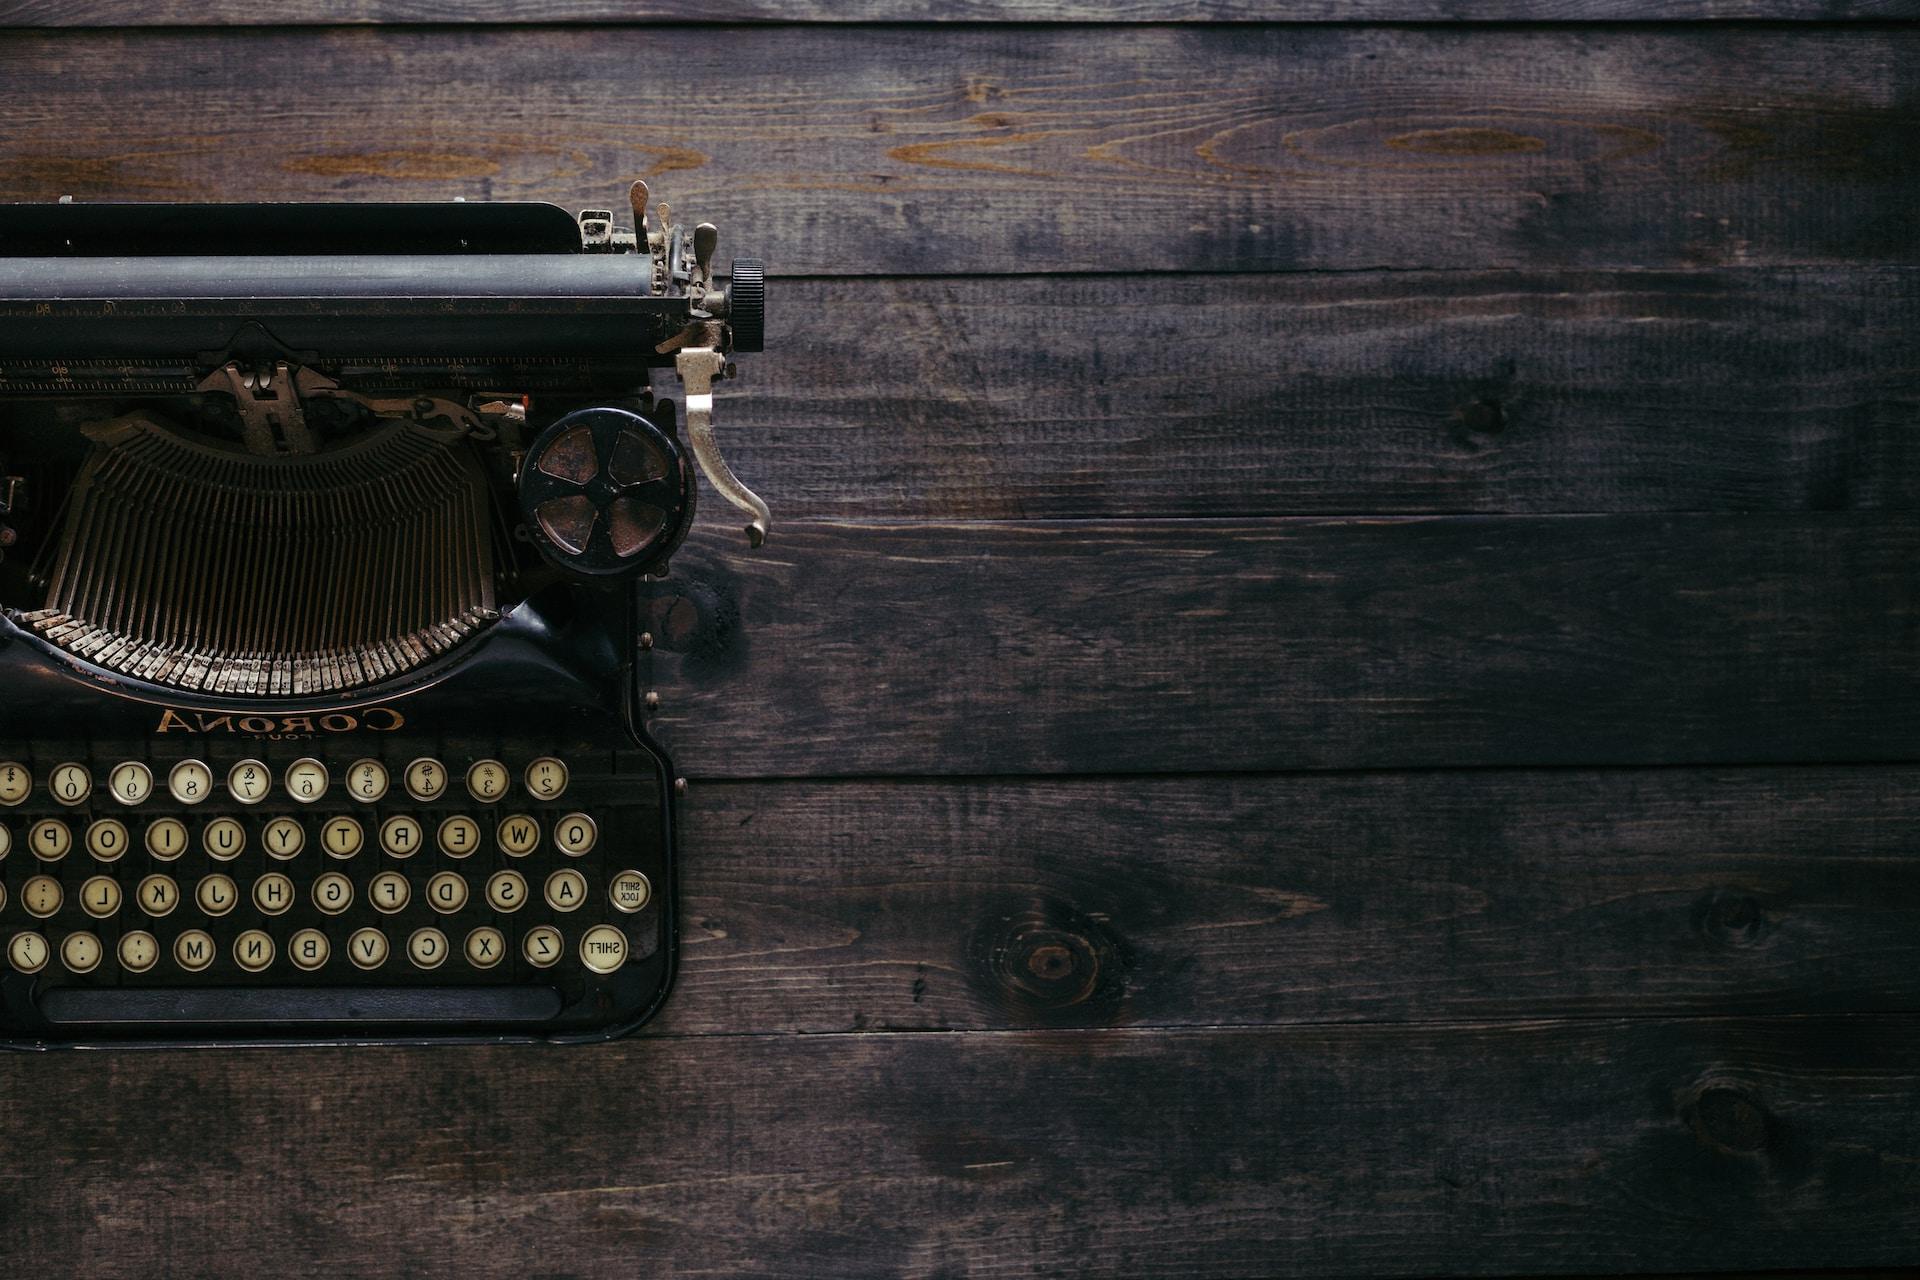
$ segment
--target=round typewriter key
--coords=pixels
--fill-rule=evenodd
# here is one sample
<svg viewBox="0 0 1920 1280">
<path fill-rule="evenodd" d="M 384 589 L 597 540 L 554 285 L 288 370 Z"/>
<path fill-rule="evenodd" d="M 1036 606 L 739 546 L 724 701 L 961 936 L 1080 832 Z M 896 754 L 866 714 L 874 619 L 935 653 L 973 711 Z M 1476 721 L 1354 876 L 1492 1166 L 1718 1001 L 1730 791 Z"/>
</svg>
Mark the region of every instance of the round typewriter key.
<svg viewBox="0 0 1920 1280">
<path fill-rule="evenodd" d="M 108 876 L 95 876 L 86 880 L 81 887 L 79 898 L 82 908 L 88 915 L 98 919 L 104 919 L 112 916 L 119 910 L 122 900 L 122 891 L 118 882 Z"/>
<path fill-rule="evenodd" d="M 178 903 L 179 891 L 175 881 L 169 876 L 162 874 L 153 874 L 142 879 L 137 889 L 139 904 L 144 912 L 151 917 L 162 917 L 170 913 Z"/>
<path fill-rule="evenodd" d="M 508 870 L 494 873 L 486 882 L 486 897 L 490 906 L 501 912 L 512 912 L 518 910 L 526 901 L 528 894 L 527 882 L 519 872 Z"/>
<path fill-rule="evenodd" d="M 237 819 L 222 816 L 210 822 L 202 833 L 202 845 L 205 852 L 211 858 L 222 861 L 230 861 L 238 857 L 244 850 L 246 842 L 245 829 Z"/>
<path fill-rule="evenodd" d="M 446 789 L 448 776 L 445 768 L 437 759 L 422 757 L 411 762 L 405 771 L 404 782 L 408 794 L 419 801 L 432 801 L 438 799 Z"/>
<path fill-rule="evenodd" d="M 179 857 L 185 852 L 188 842 L 188 830 L 182 821 L 172 818 L 162 818 L 149 825 L 145 834 L 145 844 L 148 852 L 157 859 L 170 861 Z"/>
<path fill-rule="evenodd" d="M 312 886 L 311 895 L 315 907 L 326 914 L 333 915 L 341 913 L 351 905 L 354 894 L 351 881 L 344 875 L 336 872 L 328 872 L 317 878 Z"/>
<path fill-rule="evenodd" d="M 136 930 L 121 935 L 117 949 L 119 961 L 122 967 L 131 973 L 142 973 L 153 967 L 157 961 L 159 953 L 158 942 L 152 934 L 141 930 Z"/>
<path fill-rule="evenodd" d="M 248 972 L 261 972 L 269 967 L 274 957 L 275 949 L 271 937 L 262 930 L 250 929 L 241 932 L 234 940 L 233 947 L 235 961 Z"/>
<path fill-rule="evenodd" d="M 517 857 L 529 854 L 538 847 L 540 839 L 540 826 L 536 820 L 526 815 L 514 815 L 501 820 L 497 830 L 497 840 L 501 849 L 508 855 Z"/>
<path fill-rule="evenodd" d="M 189 929 L 175 939 L 173 950 L 175 962 L 182 968 L 192 972 L 204 970 L 213 962 L 215 954 L 215 942 L 209 934 L 199 929 Z"/>
<path fill-rule="evenodd" d="M 268 822 L 263 830 L 263 845 L 269 856 L 282 860 L 293 859 L 304 849 L 305 838 L 304 829 L 297 820 L 285 817 L 277 817 Z"/>
<path fill-rule="evenodd" d="M 465 815 L 454 815 L 445 819 L 440 825 L 437 835 L 439 847 L 448 857 L 465 858 L 477 849 L 480 841 L 480 828 L 475 820 Z"/>
<path fill-rule="evenodd" d="M 619 930 L 607 925 L 598 925 L 588 930 L 580 942 L 579 953 L 582 964 L 591 971 L 600 974 L 607 974 L 616 970 L 625 962 L 627 955 L 626 937 Z"/>
<path fill-rule="evenodd" d="M 618 910 L 625 913 L 634 913 L 644 908 L 651 899 L 651 885 L 648 877 L 636 870 L 626 870 L 615 875 L 609 886 L 609 897 L 612 905 Z"/>
<path fill-rule="evenodd" d="M 220 873 L 214 873 L 201 878 L 196 887 L 195 900 L 200 909 L 209 916 L 219 917 L 232 910 L 239 900 L 237 885 L 230 877 Z"/>
<path fill-rule="evenodd" d="M 485 759 L 474 762 L 467 774 L 467 788 L 474 799 L 483 802 L 492 802 L 505 795 L 510 785 L 510 776 L 504 765 L 496 760 Z"/>
<path fill-rule="evenodd" d="M 22 803 L 32 791 L 32 773 L 20 762 L 0 762 L 0 803 L 10 807 Z"/>
<path fill-rule="evenodd" d="M 290 878 L 278 872 L 270 872 L 258 878 L 252 887 L 251 896 L 254 906 L 262 913 L 271 916 L 283 914 L 292 907 L 295 899 L 295 886 Z"/>
<path fill-rule="evenodd" d="M 415 929 L 408 939 L 408 956 L 416 966 L 424 970 L 434 969 L 444 962 L 449 950 L 446 937 L 440 930 L 430 927 Z"/>
<path fill-rule="evenodd" d="M 482 926 L 471 931 L 465 940 L 464 952 L 469 964 L 476 968 L 486 969 L 496 966 L 505 955 L 505 939 L 501 931 L 490 926 Z"/>
<path fill-rule="evenodd" d="M 4 908 L 7 898 L 6 891 L 4 885 L 0 885 L 0 908 Z"/>
<path fill-rule="evenodd" d="M 552 967 L 561 957 L 563 950 L 563 940 L 559 931 L 551 926 L 542 925 L 531 930 L 523 939 L 522 948 L 523 956 L 528 963 L 538 968 Z"/>
<path fill-rule="evenodd" d="M 289 940 L 288 957 L 294 965 L 304 971 L 313 971 L 322 967 L 330 956 L 330 945 L 325 935 L 318 930 L 306 928 L 295 932 Z"/>
<path fill-rule="evenodd" d="M 266 798 L 271 790 L 272 775 L 263 762 L 256 759 L 245 759 L 235 764 L 229 771 L 227 782 L 230 793 L 239 801 L 246 804 L 255 804 Z"/>
<path fill-rule="evenodd" d="M 191 805 L 202 803 L 211 795 L 213 787 L 213 776 L 208 766 L 199 760 L 187 759 L 176 763 L 169 772 L 168 780 L 169 792 L 180 804 Z"/>
<path fill-rule="evenodd" d="M 85 843 L 88 851 L 94 859 L 104 862 L 116 861 L 126 852 L 130 844 L 130 837 L 125 824 L 114 818 L 95 820 L 87 829 Z"/>
<path fill-rule="evenodd" d="M 569 867 L 553 872 L 547 879 L 544 894 L 546 902 L 555 910 L 564 912 L 574 910 L 586 899 L 586 882 L 581 873 Z"/>
<path fill-rule="evenodd" d="M 450 914 L 461 910 L 468 901 L 469 893 L 466 881 L 456 873 L 443 871 L 434 875 L 428 882 L 426 894 L 430 906 L 439 913 Z"/>
<path fill-rule="evenodd" d="M 58 881 L 47 875 L 37 875 L 28 879 L 22 886 L 20 896 L 23 907 L 33 916 L 44 919 L 57 913 L 64 900 L 63 891 Z"/>
<path fill-rule="evenodd" d="M 43 861 L 52 862 L 64 858 L 71 848 L 72 841 L 71 831 L 65 822 L 53 818 L 35 823 L 29 830 L 29 845 L 36 857 Z"/>
<path fill-rule="evenodd" d="M 327 769 L 321 761 L 311 758 L 301 758 L 288 767 L 285 776 L 286 789 L 296 802 L 311 803 L 324 796 L 330 781 Z"/>
<path fill-rule="evenodd" d="M 46 941 L 39 933 L 21 932 L 13 935 L 9 942 L 8 955 L 11 965 L 17 970 L 24 973 L 37 973 L 45 966 L 50 956 L 50 950 Z"/>
<path fill-rule="evenodd" d="M 338 859 L 352 858 L 362 849 L 364 841 L 364 831 L 360 822 L 354 818 L 342 815 L 328 820 L 321 830 L 322 844 L 328 855 Z"/>
<path fill-rule="evenodd" d="M 108 776 L 108 788 L 113 797 L 124 805 L 139 805 L 152 795 L 154 784 L 152 772 L 146 764 L 136 761 L 125 761 L 115 766 Z"/>
<path fill-rule="evenodd" d="M 348 942 L 349 957 L 357 967 L 366 970 L 378 968 L 387 959 L 389 947 L 385 935 L 376 929 L 363 928 L 353 933 Z"/>
<path fill-rule="evenodd" d="M 416 818 L 406 815 L 394 815 L 381 824 L 380 841 L 385 852 L 396 859 L 409 857 L 418 850 L 424 838 L 422 827 Z"/>
<path fill-rule="evenodd" d="M 83 803 L 91 793 L 91 777 L 84 765 L 69 762 L 57 765 L 49 777 L 49 788 L 55 800 L 62 804 L 71 806 Z"/>
<path fill-rule="evenodd" d="M 99 966 L 104 953 L 100 940 L 93 933 L 81 931 L 68 934 L 61 944 L 61 959 L 67 969 L 78 974 L 89 973 Z"/>
<path fill-rule="evenodd" d="M 11 830 L 4 823 L 0 823 L 0 859 L 4 859 L 11 852 L 12 838 Z"/>
<path fill-rule="evenodd" d="M 597 825 L 591 817 L 583 813 L 572 813 L 562 818 L 556 825 L 554 835 L 555 841 L 562 851 L 571 856 L 580 857 L 591 851 L 597 841 Z"/>
<path fill-rule="evenodd" d="M 370 803 L 382 800 L 389 789 L 389 774 L 384 764 L 376 759 L 368 758 L 357 761 L 349 768 L 345 780 L 346 790 L 356 799 Z"/>
<path fill-rule="evenodd" d="M 531 761 L 525 772 L 525 784 L 528 791 L 543 800 L 558 799 L 565 792 L 569 779 L 569 773 L 566 765 L 556 758 L 544 757 Z"/>
<path fill-rule="evenodd" d="M 375 875 L 369 886 L 369 898 L 376 910 L 386 914 L 395 913 L 405 908 L 410 899 L 410 884 L 402 874 L 389 871 Z"/>
</svg>

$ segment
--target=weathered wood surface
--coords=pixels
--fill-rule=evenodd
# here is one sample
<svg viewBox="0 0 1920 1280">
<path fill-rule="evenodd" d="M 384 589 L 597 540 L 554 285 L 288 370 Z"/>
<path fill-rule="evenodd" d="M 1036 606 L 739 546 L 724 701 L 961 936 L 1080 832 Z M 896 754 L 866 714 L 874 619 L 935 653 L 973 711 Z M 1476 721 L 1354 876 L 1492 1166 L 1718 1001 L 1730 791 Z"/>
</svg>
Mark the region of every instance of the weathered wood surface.
<svg viewBox="0 0 1920 1280">
<path fill-rule="evenodd" d="M 304 1271 L 407 1273 L 535 1274 L 1304 1276 L 1899 1264 L 1913 1261 L 1920 1230 L 1920 1020 L 1907 1016 L 1129 1032 L 699 1037 L 632 1041 L 594 1050 L 497 1049 L 15 1057 L 0 1060 L 0 1244 L 15 1275 L 66 1268 L 88 1275 L 259 1274 L 265 1259 L 299 1259 Z"/>
<path fill-rule="evenodd" d="M 474 28 L 15 33 L 0 40 L 0 198 L 537 198 L 600 206 L 643 174 L 682 212 L 716 220 L 730 238 L 721 253 L 756 252 L 793 274 L 1542 267 L 1902 263 L 1920 261 L 1920 28 L 1775 28 L 965 27 L 876 27 L 691 28 Z M 286 85 L 316 86 L 288 116 Z"/>
<path fill-rule="evenodd" d="M 1561 512 L 1911 508 L 1920 504 L 1919 271 L 1891 269 L 1586 273 L 1399 273 L 1191 278 L 1132 276 L 1005 280 L 986 278 L 774 282 L 768 354 L 747 358 L 722 403 L 723 438 L 734 465 L 774 502 L 777 516 L 966 519 L 1449 512 Z"/>
<path fill-rule="evenodd" d="M 1908 1011 L 1920 1003 L 1920 771 L 1909 767 L 1615 771 L 1432 771 L 1423 773 L 1101 779 L 707 783 L 691 787 L 684 809 L 682 969 L 677 991 L 655 1028 L 665 1033 L 1243 1025 L 1503 1017 Z"/>
<path fill-rule="evenodd" d="M 1903 515 L 1488 517 L 943 524 L 785 523 L 756 554 L 710 506 L 707 527 L 676 557 L 674 579 L 650 588 L 662 732 L 680 770 L 694 777 L 1250 770 L 1388 767 L 1912 760 L 1920 751 L 1920 656 L 1912 626 L 1920 522 Z"/>
</svg>

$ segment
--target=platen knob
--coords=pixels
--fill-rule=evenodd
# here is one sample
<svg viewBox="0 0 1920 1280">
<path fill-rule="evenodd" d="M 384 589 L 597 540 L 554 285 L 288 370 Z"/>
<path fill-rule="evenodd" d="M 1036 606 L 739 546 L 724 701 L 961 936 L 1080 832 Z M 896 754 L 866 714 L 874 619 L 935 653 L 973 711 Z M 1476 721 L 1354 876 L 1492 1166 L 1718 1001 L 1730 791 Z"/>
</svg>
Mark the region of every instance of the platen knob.
<svg viewBox="0 0 1920 1280">
<path fill-rule="evenodd" d="M 548 561 L 571 572 L 602 577 L 636 574 L 662 561 L 679 543 L 690 524 L 694 505 L 693 470 L 676 441 L 650 420 L 622 409 L 598 407 L 574 411 L 555 421 L 535 439 L 521 467 L 518 490 L 521 509 L 531 537 Z"/>
<path fill-rule="evenodd" d="M 728 320 L 732 333 L 734 352 L 760 353 L 764 346 L 765 291 L 763 261 L 756 259 L 735 259 L 731 264 L 731 276 L 727 292 L 728 302 Z"/>
</svg>

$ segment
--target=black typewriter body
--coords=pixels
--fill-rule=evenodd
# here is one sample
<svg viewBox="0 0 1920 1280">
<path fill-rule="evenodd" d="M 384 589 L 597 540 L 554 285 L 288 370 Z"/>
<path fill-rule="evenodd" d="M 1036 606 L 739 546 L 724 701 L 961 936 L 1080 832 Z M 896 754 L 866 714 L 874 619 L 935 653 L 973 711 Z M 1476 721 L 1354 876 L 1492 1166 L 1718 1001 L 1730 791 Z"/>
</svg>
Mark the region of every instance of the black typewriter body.
<svg viewBox="0 0 1920 1280">
<path fill-rule="evenodd" d="M 0 1042 L 11 1046 L 609 1038 L 641 1024 L 666 999 L 675 968 L 675 774 L 644 726 L 649 654 L 637 584 L 663 572 L 693 516 L 695 460 L 764 534 L 766 508 L 727 471 L 711 441 L 712 385 L 760 341 L 761 273 L 749 259 L 715 272 L 713 227 L 648 226 L 646 190 L 634 185 L 634 228 L 544 205 L 32 206 L 0 208 L 0 1014 Z M 679 376 L 683 400 L 656 394 L 659 370 Z"/>
</svg>

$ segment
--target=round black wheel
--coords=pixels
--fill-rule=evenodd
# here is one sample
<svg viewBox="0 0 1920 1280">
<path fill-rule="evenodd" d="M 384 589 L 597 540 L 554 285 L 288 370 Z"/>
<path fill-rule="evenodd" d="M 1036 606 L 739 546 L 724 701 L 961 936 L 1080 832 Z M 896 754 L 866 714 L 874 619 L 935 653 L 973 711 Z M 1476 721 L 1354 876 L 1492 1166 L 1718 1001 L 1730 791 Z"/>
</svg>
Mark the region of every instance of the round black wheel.
<svg viewBox="0 0 1920 1280">
<path fill-rule="evenodd" d="M 694 502 L 694 471 L 677 442 L 648 419 L 622 409 L 598 407 L 574 411 L 555 421 L 535 439 L 521 467 L 518 501 L 531 536 L 548 561 L 568 571 L 598 577 L 623 576 L 645 571 L 676 548 L 691 521 Z"/>
</svg>

